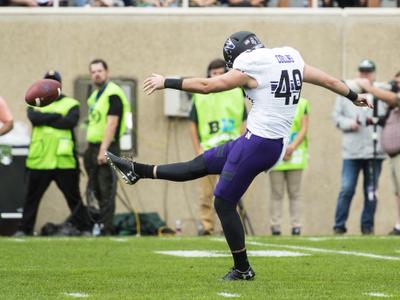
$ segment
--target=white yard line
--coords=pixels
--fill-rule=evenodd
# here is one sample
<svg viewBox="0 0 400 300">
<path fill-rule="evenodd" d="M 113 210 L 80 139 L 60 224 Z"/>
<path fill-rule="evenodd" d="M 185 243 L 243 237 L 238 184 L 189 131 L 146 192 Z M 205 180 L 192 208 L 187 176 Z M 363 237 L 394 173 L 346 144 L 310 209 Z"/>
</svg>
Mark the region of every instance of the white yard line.
<svg viewBox="0 0 400 300">
<path fill-rule="evenodd" d="M 249 256 L 268 257 L 293 257 L 306 256 L 310 256 L 310 254 L 299 252 L 279 250 L 278 251 L 274 250 L 248 250 L 247 253 Z"/>
<path fill-rule="evenodd" d="M 400 260 L 400 257 L 387 256 L 361 252 L 352 251 L 336 250 L 326 249 L 313 247 L 299 246 L 288 245 L 272 244 L 268 243 L 254 242 L 251 241 L 246 243 L 250 245 L 261 246 L 270 247 L 285 248 L 289 249 L 302 250 L 315 252 L 328 253 L 347 255 L 372 258 L 376 259 L 389 260 Z"/>
<path fill-rule="evenodd" d="M 364 293 L 364 295 L 365 295 L 373 297 L 383 297 L 387 298 L 392 296 L 383 293 L 377 292 L 371 292 L 369 293 Z"/>
<path fill-rule="evenodd" d="M 354 237 L 346 236 L 338 236 L 336 237 L 302 237 L 301 239 L 303 240 L 319 242 L 320 241 L 340 240 L 346 240 L 359 239 L 358 237 L 352 238 Z"/>
<path fill-rule="evenodd" d="M 89 297 L 89 294 L 77 292 L 73 292 L 75 293 L 64 293 L 65 296 L 73 297 L 78 298 L 85 298 Z"/>
<path fill-rule="evenodd" d="M 11 241 L 18 242 L 26 242 L 26 240 L 21 238 L 14 238 L 10 240 L 13 240 Z"/>
<path fill-rule="evenodd" d="M 302 240 L 313 241 L 317 242 L 320 241 L 341 240 L 360 240 L 365 239 L 365 236 L 359 235 L 360 236 L 354 235 L 339 235 L 337 236 L 302 236 L 296 237 L 296 240 Z M 384 240 L 396 239 L 396 237 L 392 236 L 378 236 L 374 235 L 376 236 L 371 236 L 367 237 L 370 239 L 377 240 L 386 239 Z M 293 239 L 289 236 L 281 236 L 276 239 L 278 239 L 282 241 L 287 240 L 291 240 Z M 259 237 L 248 237 L 248 240 L 251 240 L 255 241 L 259 240 Z"/>
<path fill-rule="evenodd" d="M 128 239 L 126 238 L 110 238 L 111 241 L 120 242 L 128 242 Z"/>
<path fill-rule="evenodd" d="M 174 250 L 172 251 L 155 251 L 155 253 L 174 256 L 183 257 L 198 257 L 196 258 L 203 257 L 229 257 L 232 255 L 226 251 L 204 250 Z M 253 257 L 253 256 L 262 257 L 293 257 L 304 256 L 308 256 L 311 254 L 299 253 L 301 252 L 287 251 L 265 250 L 251 250 L 247 252 L 248 256 Z"/>
<path fill-rule="evenodd" d="M 321 248 L 301 246 L 278 244 L 265 243 L 253 241 L 247 241 L 246 243 L 249 245 L 269 247 L 285 248 L 290 249 L 301 250 L 315 252 L 327 253 L 347 255 L 372 258 L 374 259 L 391 260 L 400 260 L 400 257 L 387 256 L 374 254 L 370 253 L 358 252 L 354 251 L 334 250 Z M 225 242 L 225 240 L 221 238 L 214 238 L 209 240 L 221 242 Z"/>
<path fill-rule="evenodd" d="M 181 257 L 226 257 L 230 256 L 228 252 L 218 251 L 212 251 L 192 250 L 174 250 L 170 251 L 155 251 L 155 253 L 167 255 L 169 255 Z"/>
<path fill-rule="evenodd" d="M 217 295 L 228 298 L 236 298 L 240 297 L 240 294 L 230 293 L 223 292 L 219 292 L 218 294 L 217 292 Z"/>
</svg>

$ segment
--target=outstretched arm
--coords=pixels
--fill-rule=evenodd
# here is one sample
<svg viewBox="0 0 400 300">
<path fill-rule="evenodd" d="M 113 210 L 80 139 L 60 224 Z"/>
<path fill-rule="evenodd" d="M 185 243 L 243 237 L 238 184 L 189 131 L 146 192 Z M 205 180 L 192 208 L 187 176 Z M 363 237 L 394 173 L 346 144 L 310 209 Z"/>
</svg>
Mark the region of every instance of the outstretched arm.
<svg viewBox="0 0 400 300">
<path fill-rule="evenodd" d="M 170 88 L 182 90 L 189 92 L 207 94 L 213 92 L 219 92 L 229 90 L 238 87 L 246 86 L 252 88 L 257 87 L 257 83 L 256 80 L 244 73 L 234 69 L 222 75 L 209 78 L 194 78 L 176 79 L 166 78 L 161 75 L 153 74 L 144 81 L 144 91 L 149 95 L 156 90 L 160 90 L 166 88 Z"/>
<path fill-rule="evenodd" d="M 391 91 L 384 90 L 380 88 L 374 87 L 369 81 L 369 80 L 362 78 L 356 78 L 356 83 L 362 87 L 366 92 L 370 93 L 375 97 L 385 102 L 390 106 L 396 106 L 396 105 L 400 106 L 400 94 L 397 94 Z"/>
<path fill-rule="evenodd" d="M 304 73 L 303 77 L 304 82 L 310 83 L 321 86 L 349 99 L 357 106 L 366 106 L 372 108 L 372 104 L 368 103 L 367 99 L 364 96 L 356 94 L 347 87 L 347 85 L 338 79 L 316 68 L 306 64 L 304 67 Z"/>
</svg>

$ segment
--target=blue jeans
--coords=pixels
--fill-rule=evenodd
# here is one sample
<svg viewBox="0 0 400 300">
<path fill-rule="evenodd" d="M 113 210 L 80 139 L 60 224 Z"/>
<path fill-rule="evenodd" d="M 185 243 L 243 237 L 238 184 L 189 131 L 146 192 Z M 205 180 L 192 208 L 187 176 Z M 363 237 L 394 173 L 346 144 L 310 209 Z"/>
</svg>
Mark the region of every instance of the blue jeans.
<svg viewBox="0 0 400 300">
<path fill-rule="evenodd" d="M 334 229 L 346 229 L 345 223 L 346 223 L 348 216 L 351 202 L 355 192 L 359 173 L 362 169 L 364 178 L 363 188 L 364 194 L 364 206 L 361 217 L 361 232 L 373 230 L 374 224 L 374 217 L 377 201 L 375 190 L 376 191 L 381 170 L 382 163 L 383 159 L 345 159 L 343 162 L 341 185 L 341 190 L 338 197 L 335 218 L 335 222 Z"/>
</svg>

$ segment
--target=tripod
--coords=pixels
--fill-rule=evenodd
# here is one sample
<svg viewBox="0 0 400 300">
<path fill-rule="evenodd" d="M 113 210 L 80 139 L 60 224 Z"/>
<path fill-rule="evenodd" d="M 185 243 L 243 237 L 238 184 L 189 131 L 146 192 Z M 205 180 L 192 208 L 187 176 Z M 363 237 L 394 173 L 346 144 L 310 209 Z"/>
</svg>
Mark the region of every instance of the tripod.
<svg viewBox="0 0 400 300">
<path fill-rule="evenodd" d="M 367 201 L 374 202 L 370 204 L 373 205 L 372 220 L 372 226 L 371 230 L 373 231 L 373 221 L 375 210 L 377 198 L 376 197 L 377 184 L 379 173 L 380 167 L 378 167 L 378 128 L 379 124 L 378 107 L 378 99 L 374 97 L 373 101 L 374 105 L 373 115 L 372 120 L 373 130 L 372 134 L 373 150 L 373 154 L 372 161 L 368 165 L 368 174 L 370 182 L 367 187 Z M 370 232 L 366 232 L 365 233 L 363 229 L 363 235 L 364 233 L 368 234 Z"/>
<path fill-rule="evenodd" d="M 369 172 L 372 183 L 368 187 L 368 199 L 369 201 L 373 201 L 375 200 L 376 188 L 376 166 L 375 166 L 377 159 L 377 152 L 378 134 L 377 129 L 378 131 L 378 123 L 379 119 L 378 114 L 378 99 L 374 97 L 373 100 L 374 107 L 373 112 L 373 116 L 372 120 L 373 128 L 372 138 L 373 142 L 373 155 L 372 164 L 369 165 Z"/>
</svg>

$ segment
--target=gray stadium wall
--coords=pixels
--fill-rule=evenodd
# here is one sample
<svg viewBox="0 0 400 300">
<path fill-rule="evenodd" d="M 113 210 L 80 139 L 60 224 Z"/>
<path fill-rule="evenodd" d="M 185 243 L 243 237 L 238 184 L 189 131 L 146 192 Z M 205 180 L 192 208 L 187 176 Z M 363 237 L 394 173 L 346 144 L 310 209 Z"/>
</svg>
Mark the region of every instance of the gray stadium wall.
<svg viewBox="0 0 400 300">
<path fill-rule="evenodd" d="M 0 9 L 0 93 L 10 105 L 16 119 L 29 124 L 23 99 L 25 89 L 35 80 L 41 77 L 47 69 L 57 69 L 62 73 L 64 93 L 72 95 L 73 83 L 77 77 L 88 74 L 88 62 L 94 58 L 104 58 L 109 64 L 112 76 L 133 77 L 138 79 L 140 87 L 146 76 L 154 72 L 165 74 L 179 74 L 187 76 L 203 76 L 209 60 L 221 56 L 222 43 L 230 33 L 240 30 L 255 31 L 268 47 L 291 46 L 299 50 L 308 64 L 314 65 L 340 78 L 354 78 L 359 60 L 369 58 L 376 62 L 378 81 L 388 81 L 400 68 L 400 12 L 395 9 L 342 10 L 272 9 L 174 9 L 156 10 L 142 9 L 40 9 Z M 303 184 L 303 234 L 331 234 L 337 195 L 339 190 L 341 169 L 341 134 L 330 121 L 335 95 L 321 88 L 305 85 L 302 95 L 311 101 L 312 111 L 310 117 L 310 166 L 304 173 Z M 194 156 L 187 121 L 179 119 L 169 119 L 163 116 L 162 93 L 146 96 L 139 88 L 138 93 L 138 161 L 160 163 L 188 160 Z M 141 211 L 157 211 L 172 227 L 177 219 L 183 220 L 183 234 L 195 234 L 198 207 L 197 182 L 175 183 L 147 180 L 143 180 L 134 186 L 123 186 L 135 208 Z M 269 234 L 269 178 L 265 173 L 258 176 L 244 197 L 244 202 L 256 234 Z M 383 234 L 390 230 L 396 219 L 396 208 L 390 184 L 389 163 L 385 161 L 378 191 L 379 201 L 376 216 L 376 233 Z M 37 230 L 46 222 L 61 222 L 68 214 L 67 204 L 53 183 L 42 200 L 36 226 Z M 348 226 L 350 234 L 358 234 L 363 200 L 360 176 L 358 189 L 352 205 Z M 283 233 L 289 233 L 288 203 L 285 200 Z M 117 200 L 117 212 L 125 211 L 125 207 Z M 86 184 L 86 176 L 82 174 L 82 195 Z"/>
</svg>

